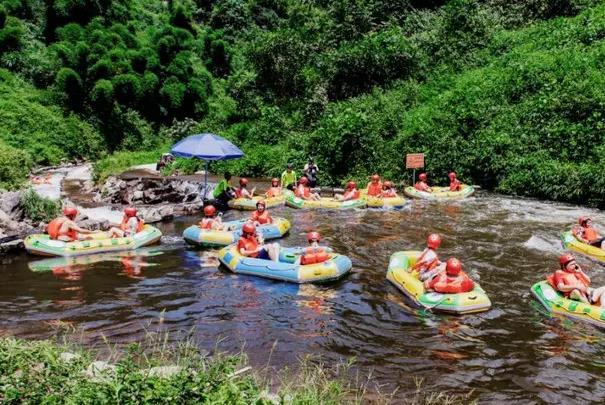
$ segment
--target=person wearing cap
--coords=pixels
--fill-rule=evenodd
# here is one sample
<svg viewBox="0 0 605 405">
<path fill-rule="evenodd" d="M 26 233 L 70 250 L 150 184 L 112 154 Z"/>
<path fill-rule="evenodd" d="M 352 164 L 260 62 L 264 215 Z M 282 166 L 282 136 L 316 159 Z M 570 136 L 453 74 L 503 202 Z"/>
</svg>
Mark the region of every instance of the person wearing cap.
<svg viewBox="0 0 605 405">
<path fill-rule="evenodd" d="M 286 167 L 286 170 L 282 173 L 281 178 L 281 186 L 282 188 L 286 188 L 292 191 L 294 191 L 297 182 L 297 178 L 296 174 L 293 169 L 293 165 L 292 163 L 288 163 Z"/>
<path fill-rule="evenodd" d="M 237 251 L 243 256 L 259 259 L 268 260 L 279 261 L 279 251 L 280 249 L 279 244 L 275 243 L 266 244 L 262 244 L 262 241 L 258 238 L 255 225 L 249 222 L 242 227 L 242 234 L 237 243 Z"/>
<path fill-rule="evenodd" d="M 259 200 L 256 204 L 256 210 L 251 213 L 250 221 L 254 223 L 255 226 L 258 226 L 268 224 L 272 224 L 273 220 L 266 208 L 266 204 L 264 200 Z"/>
<path fill-rule="evenodd" d="M 268 198 L 278 197 L 282 195 L 283 191 L 279 183 L 279 179 L 277 178 L 272 178 L 271 181 L 271 186 L 267 192 L 265 193 L 265 197 Z"/>
<path fill-rule="evenodd" d="M 47 232 L 51 239 L 69 242 L 79 240 L 84 240 L 90 238 L 84 235 L 100 233 L 102 231 L 92 231 L 78 226 L 75 222 L 78 212 L 75 207 L 66 207 L 63 211 L 63 216 L 53 219 L 47 226 Z"/>
<path fill-rule="evenodd" d="M 304 253 L 301 257 L 300 261 L 301 265 L 307 265 L 321 263 L 327 261 L 329 257 L 328 253 L 318 244 L 321 240 L 321 235 L 317 232 L 311 232 L 307 234 L 307 239 L 309 246 L 305 248 Z"/>
<path fill-rule="evenodd" d="M 437 234 L 430 234 L 427 238 L 427 246 L 421 253 L 413 266 L 411 266 L 410 271 L 418 270 L 420 280 L 423 281 L 431 278 L 442 270 L 440 267 L 441 263 L 436 252 L 436 250 L 441 246 L 441 237 Z"/>
<path fill-rule="evenodd" d="M 309 157 L 308 161 L 305 165 L 303 169 L 303 173 L 305 174 L 309 181 L 309 186 L 314 189 L 317 185 L 317 175 L 319 171 L 318 166 L 314 163 L 314 159 L 311 157 Z"/>
<path fill-rule="evenodd" d="M 136 207 L 128 207 L 124 209 L 124 214 L 121 223 L 116 227 L 110 228 L 109 232 L 112 237 L 127 237 L 142 231 L 144 227 L 144 221 L 138 216 Z"/>
<path fill-rule="evenodd" d="M 255 186 L 252 190 L 248 191 L 247 186 L 249 182 L 247 178 L 240 178 L 239 183 L 239 187 L 235 190 L 235 194 L 236 198 L 243 198 L 252 199 L 255 191 L 256 190 Z"/>
<path fill-rule="evenodd" d="M 593 225 L 591 217 L 580 217 L 578 221 L 579 226 L 572 227 L 572 232 L 577 239 L 589 245 L 603 249 L 605 246 L 605 237 L 601 236 L 597 230 Z"/>
<path fill-rule="evenodd" d="M 366 188 L 366 192 L 368 196 L 376 197 L 380 197 L 381 195 L 382 190 L 383 186 L 380 176 L 377 174 L 373 174 L 370 178 L 370 182 L 368 183 Z"/>
<path fill-rule="evenodd" d="M 602 298 L 605 291 L 605 287 L 594 288 L 590 287 L 591 283 L 590 277 L 586 275 L 576 261 L 574 256 L 570 254 L 564 254 L 559 257 L 560 269 L 555 271 L 552 275 L 547 276 L 547 280 L 550 285 L 569 299 L 580 301 L 589 304 L 600 305 L 603 309 L 605 306 L 605 302 Z"/>
<path fill-rule="evenodd" d="M 445 271 L 441 272 L 432 278 L 425 281 L 424 286 L 426 290 L 444 294 L 452 294 L 469 292 L 474 289 L 474 282 L 469 278 L 467 274 L 462 271 L 462 263 L 456 258 L 449 258 L 445 265 Z"/>
<path fill-rule="evenodd" d="M 414 186 L 415 189 L 419 191 L 426 192 L 432 192 L 432 188 L 428 185 L 427 180 L 427 174 L 425 173 L 420 173 L 419 176 L 419 180 Z"/>
<path fill-rule="evenodd" d="M 204 217 L 198 224 L 199 227 L 204 230 L 224 230 L 225 227 L 220 216 L 217 216 L 217 211 L 215 207 L 211 204 L 205 206 L 203 210 L 204 214 Z"/>
<path fill-rule="evenodd" d="M 358 189 L 357 190 L 357 186 L 356 182 L 352 181 L 348 181 L 346 187 L 344 194 L 336 194 L 334 197 L 335 200 L 340 201 L 344 201 L 355 200 L 360 198 L 360 193 Z"/>
</svg>

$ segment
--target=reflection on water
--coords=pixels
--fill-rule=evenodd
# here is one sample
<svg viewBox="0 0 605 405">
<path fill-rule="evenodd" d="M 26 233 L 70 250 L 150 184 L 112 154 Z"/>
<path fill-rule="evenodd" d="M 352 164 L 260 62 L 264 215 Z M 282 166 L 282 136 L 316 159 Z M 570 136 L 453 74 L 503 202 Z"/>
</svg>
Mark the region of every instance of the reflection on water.
<svg viewBox="0 0 605 405">
<path fill-rule="evenodd" d="M 192 216 L 162 225 L 162 245 L 149 248 L 135 254 L 101 255 L 84 258 L 40 260 L 23 255 L 4 259 L 0 266 L 0 333 L 30 338 L 49 337 L 57 327 L 69 326 L 83 331 L 86 342 L 100 342 L 103 336 L 116 343 L 125 343 L 142 337 L 150 322 L 163 318 L 161 327 L 170 331 L 193 331 L 200 346 L 211 351 L 220 338 L 220 348 L 237 352 L 244 346 L 253 363 L 265 365 L 269 359 L 273 366 L 293 365 L 299 355 L 309 353 L 323 356 L 328 363 L 355 356 L 357 367 L 392 388 L 399 386 L 402 397 L 415 388 L 412 376 L 422 377 L 429 386 L 459 392 L 473 390 L 482 401 L 564 402 L 605 400 L 603 333 L 590 325 L 559 318 L 550 318 L 531 298 L 528 287 L 555 267 L 561 248 L 557 235 L 590 209 L 487 195 L 455 203 L 415 202 L 400 211 L 361 210 L 342 212 L 296 211 L 281 207 L 273 214 L 286 216 L 293 223 L 291 234 L 281 242 L 289 246 L 304 245 L 306 231 L 320 230 L 324 242 L 352 259 L 354 267 L 350 276 L 329 285 L 296 285 L 229 273 L 217 267 L 216 251 L 198 250 L 185 246 L 179 234 L 198 219 Z M 493 302 L 493 309 L 485 313 L 460 317 L 441 315 L 413 307 L 384 279 L 389 256 L 395 251 L 420 248 L 429 231 L 443 234 L 441 257 L 459 256 L 470 275 L 479 280 Z M 583 258 L 579 260 L 597 284 L 605 284 L 602 267 Z M 598 212 L 589 212 L 598 224 L 605 225 L 605 217 Z M 229 212 L 225 219 L 237 219 L 246 213 Z"/>
</svg>

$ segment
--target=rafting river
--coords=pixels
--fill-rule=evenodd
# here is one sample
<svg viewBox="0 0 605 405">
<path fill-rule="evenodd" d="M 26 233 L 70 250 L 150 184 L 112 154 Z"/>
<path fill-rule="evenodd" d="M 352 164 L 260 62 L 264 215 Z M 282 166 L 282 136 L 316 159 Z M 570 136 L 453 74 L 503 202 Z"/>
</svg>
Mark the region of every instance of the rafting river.
<svg viewBox="0 0 605 405">
<path fill-rule="evenodd" d="M 173 340 L 192 333 L 200 347 L 211 352 L 216 348 L 236 353 L 244 348 L 254 366 L 294 366 L 299 356 L 310 354 L 321 357 L 327 365 L 355 357 L 354 372 L 371 376 L 384 393 L 399 387 L 396 396 L 403 397 L 415 390 L 414 376 L 423 378 L 427 388 L 463 393 L 474 390 L 472 397 L 483 401 L 536 403 L 605 402 L 605 333 L 587 323 L 547 317 L 529 292 L 530 286 L 556 267 L 561 248 L 558 235 L 584 214 L 592 215 L 596 224 L 605 229 L 605 215 L 593 210 L 539 201 L 512 199 L 484 192 L 466 201 L 444 203 L 415 201 L 400 211 L 357 210 L 353 211 L 296 211 L 286 207 L 272 210 L 273 216 L 284 216 L 292 222 L 292 231 L 281 243 L 288 246 L 306 245 L 305 232 L 318 229 L 325 243 L 351 258 L 354 270 L 345 279 L 326 285 L 297 285 L 229 273 L 219 268 L 215 253 L 187 247 L 180 237 L 183 230 L 199 218 L 187 216 L 159 226 L 164 234 L 161 245 L 143 250 L 141 256 L 131 258 L 101 257 L 98 262 L 57 269 L 53 272 L 33 272 L 29 268 L 38 259 L 24 255 L 0 258 L 0 334 L 36 339 L 52 336 L 67 325 L 88 344 L 102 343 L 104 338 L 119 344 L 142 339 L 147 331 L 169 331 Z M 401 294 L 385 278 L 389 257 L 395 251 L 423 248 L 428 233 L 434 231 L 444 236 L 440 254 L 442 261 L 453 255 L 461 259 L 465 269 L 487 292 L 494 306 L 488 312 L 460 317 L 436 314 L 410 307 Z M 578 258 L 596 285 L 605 284 L 602 266 L 582 258 Z M 231 211 L 224 216 L 228 221 L 248 214 Z"/>
</svg>

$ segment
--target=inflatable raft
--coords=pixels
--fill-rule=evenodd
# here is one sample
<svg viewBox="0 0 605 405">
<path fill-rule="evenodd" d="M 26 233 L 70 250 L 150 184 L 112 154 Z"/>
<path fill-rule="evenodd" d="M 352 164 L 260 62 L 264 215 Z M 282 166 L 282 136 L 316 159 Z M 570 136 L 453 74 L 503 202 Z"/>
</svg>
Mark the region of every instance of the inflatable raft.
<svg viewBox="0 0 605 405">
<path fill-rule="evenodd" d="M 203 230 L 197 225 L 193 225 L 185 229 L 183 233 L 183 237 L 187 243 L 198 246 L 205 247 L 223 247 L 237 242 L 241 235 L 241 229 L 248 219 L 241 219 L 243 220 L 225 222 L 224 224 L 229 230 L 220 231 L 218 230 Z M 291 225 L 287 219 L 275 217 L 272 224 L 261 225 L 257 228 L 257 232 L 260 232 L 265 240 L 275 239 L 283 237 L 289 230 Z"/>
<path fill-rule="evenodd" d="M 367 205 L 365 198 L 360 198 L 355 200 L 343 201 L 337 201 L 333 198 L 323 197 L 318 201 L 310 200 L 305 200 L 295 196 L 293 193 L 289 193 L 286 197 L 286 205 L 292 208 L 301 209 L 346 209 L 365 208 Z"/>
<path fill-rule="evenodd" d="M 270 208 L 274 207 L 283 206 L 286 198 L 283 194 L 282 196 L 268 198 L 264 198 L 260 196 L 256 196 L 251 199 L 245 198 L 241 198 L 233 199 L 228 201 L 228 207 L 232 209 L 241 210 L 247 210 L 252 211 L 256 210 L 256 203 L 260 200 L 264 200 L 266 204 L 266 208 Z"/>
<path fill-rule="evenodd" d="M 418 306 L 446 313 L 463 314 L 480 312 L 488 310 L 491 306 L 491 302 L 481 287 L 476 282 L 474 288 L 471 292 L 454 294 L 444 294 L 433 292 L 427 292 L 424 287 L 423 283 L 419 280 L 417 271 L 409 272 L 408 270 L 416 261 L 421 252 L 419 251 L 404 251 L 395 253 L 391 256 L 387 273 L 387 279 L 395 285 L 401 292 Z"/>
<path fill-rule="evenodd" d="M 267 260 L 246 257 L 241 255 L 237 250 L 236 246 L 232 245 L 224 248 L 219 252 L 218 258 L 230 271 L 240 274 L 244 274 L 297 283 L 327 282 L 341 278 L 351 270 L 352 264 L 349 258 L 343 255 L 329 252 L 329 259 L 325 262 L 306 265 L 300 265 L 300 258 L 304 251 L 302 248 L 281 248 L 279 262 Z"/>
<path fill-rule="evenodd" d="M 567 231 L 561 235 L 562 244 L 564 248 L 590 257 L 601 262 L 605 263 L 605 250 L 585 243 L 579 240 L 575 237 L 571 231 Z"/>
<path fill-rule="evenodd" d="M 158 242 L 163 234 L 158 229 L 150 225 L 145 225 L 142 231 L 128 237 L 118 238 L 109 238 L 106 233 L 93 234 L 89 235 L 94 239 L 70 242 L 66 242 L 50 239 L 49 235 L 45 234 L 34 234 L 27 237 L 24 242 L 26 250 L 31 254 L 47 256 L 75 256 L 99 253 L 132 250 Z"/>
<path fill-rule="evenodd" d="M 398 209 L 403 207 L 407 202 L 405 198 L 400 196 L 392 198 L 381 198 L 364 195 L 368 208 L 393 208 Z"/>
<path fill-rule="evenodd" d="M 546 280 L 534 284 L 531 288 L 531 292 L 544 307 L 552 313 L 558 314 L 586 321 L 599 326 L 605 327 L 605 310 L 600 308 L 600 306 L 592 305 L 566 298 L 552 287 Z"/>
<path fill-rule="evenodd" d="M 459 199 L 467 198 L 472 195 L 475 191 L 474 187 L 469 185 L 462 185 L 460 191 L 450 191 L 448 187 L 432 187 L 433 192 L 425 192 L 417 190 L 413 187 L 409 186 L 404 189 L 404 194 L 411 198 L 421 199 L 436 200 Z"/>
</svg>

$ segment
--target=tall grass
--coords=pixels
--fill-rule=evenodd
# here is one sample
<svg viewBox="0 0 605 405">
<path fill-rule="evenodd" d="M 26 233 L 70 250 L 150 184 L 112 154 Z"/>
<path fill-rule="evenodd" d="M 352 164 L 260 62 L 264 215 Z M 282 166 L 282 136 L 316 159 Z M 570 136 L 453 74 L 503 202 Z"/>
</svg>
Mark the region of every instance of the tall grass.
<svg viewBox="0 0 605 405">
<path fill-rule="evenodd" d="M 32 189 L 30 188 L 25 191 L 21 198 L 21 205 L 23 206 L 25 217 L 35 222 L 41 221 L 48 222 L 57 216 L 60 208 L 60 202 L 40 196 Z"/>
</svg>

